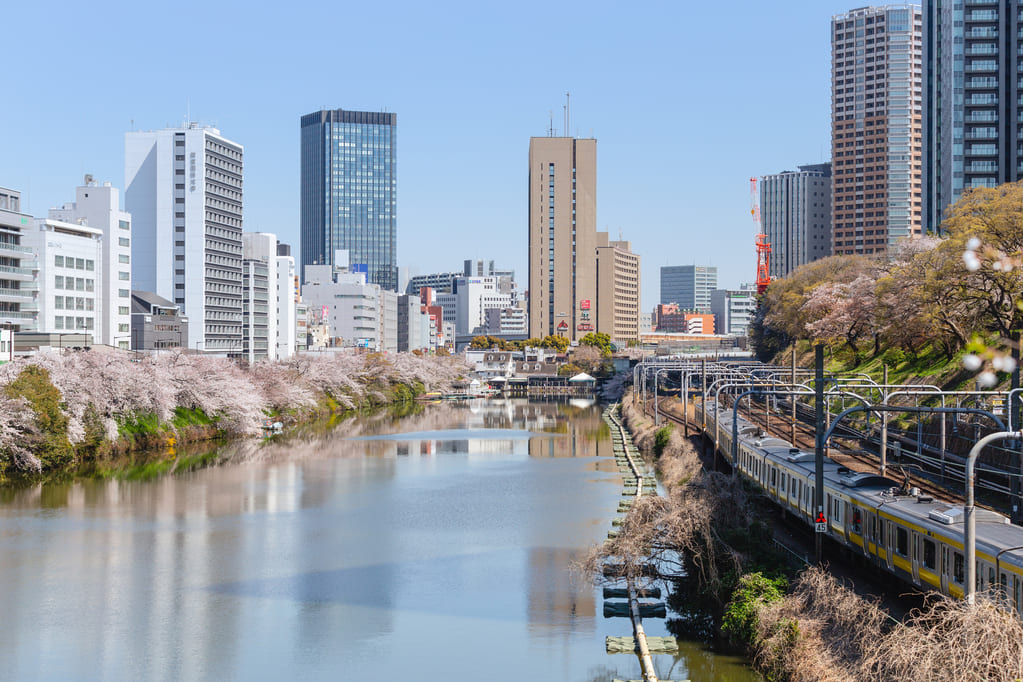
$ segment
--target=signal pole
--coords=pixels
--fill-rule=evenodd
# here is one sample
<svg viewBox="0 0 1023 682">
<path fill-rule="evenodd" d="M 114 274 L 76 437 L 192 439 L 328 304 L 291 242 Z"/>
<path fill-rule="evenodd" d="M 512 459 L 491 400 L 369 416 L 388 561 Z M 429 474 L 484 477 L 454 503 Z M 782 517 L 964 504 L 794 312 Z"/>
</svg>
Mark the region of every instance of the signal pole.
<svg viewBox="0 0 1023 682">
<path fill-rule="evenodd" d="M 814 495 L 815 519 L 819 521 L 823 516 L 825 520 L 825 527 L 827 523 L 824 513 L 824 497 L 823 493 L 824 481 L 823 473 L 825 420 L 824 413 L 824 350 L 822 342 L 815 345 L 815 414 L 816 418 L 815 439 L 815 486 Z M 815 535 L 815 553 L 816 563 L 820 566 L 822 559 L 822 542 L 824 531 L 817 525 Z"/>
</svg>

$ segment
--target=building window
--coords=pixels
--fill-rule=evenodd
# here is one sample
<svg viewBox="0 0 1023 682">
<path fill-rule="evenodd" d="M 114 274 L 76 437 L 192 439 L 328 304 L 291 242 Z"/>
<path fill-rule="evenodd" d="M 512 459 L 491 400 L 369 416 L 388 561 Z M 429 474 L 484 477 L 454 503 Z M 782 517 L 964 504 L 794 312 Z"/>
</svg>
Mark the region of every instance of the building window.
<svg viewBox="0 0 1023 682">
<path fill-rule="evenodd" d="M 121 315 L 126 315 L 130 314 L 129 311 L 129 307 L 127 306 L 119 306 L 118 309 L 118 314 Z"/>
<path fill-rule="evenodd" d="M 55 255 L 54 258 L 54 265 L 57 267 L 63 267 L 64 265 L 64 257 L 60 255 Z"/>
<path fill-rule="evenodd" d="M 75 258 L 75 268 L 80 270 L 84 270 L 85 268 L 85 259 L 81 258 L 77 258 L 76 260 Z"/>
<path fill-rule="evenodd" d="M 94 271 L 95 269 L 95 264 L 94 260 L 88 259 L 87 259 L 85 263 L 85 267 L 86 271 Z"/>
<path fill-rule="evenodd" d="M 122 281 L 126 281 L 130 280 L 130 273 L 125 271 L 119 271 L 118 274 L 118 279 Z"/>
<path fill-rule="evenodd" d="M 129 221 L 121 220 L 119 220 L 119 229 L 124 230 L 128 230 L 130 229 L 130 225 Z"/>
<path fill-rule="evenodd" d="M 59 310 L 64 308 L 64 301 L 63 296 L 54 296 L 54 307 Z"/>
<path fill-rule="evenodd" d="M 118 243 L 120 247 L 129 247 L 130 245 L 130 238 L 121 237 L 118 239 Z"/>
<path fill-rule="evenodd" d="M 126 298 L 130 296 L 130 290 L 126 289 L 119 289 L 118 292 L 118 296 L 122 298 Z"/>
<path fill-rule="evenodd" d="M 118 259 L 119 259 L 119 263 L 124 264 L 129 264 L 130 262 L 130 256 L 126 254 L 119 254 Z"/>
<path fill-rule="evenodd" d="M 118 332 L 129 332 L 130 330 L 130 325 L 128 324 L 118 324 Z"/>
<path fill-rule="evenodd" d="M 59 329 L 60 330 L 64 329 L 64 318 L 61 316 L 56 316 L 54 322 L 55 329 Z"/>
<path fill-rule="evenodd" d="M 55 276 L 54 283 L 54 289 L 64 289 L 64 276 Z"/>
</svg>

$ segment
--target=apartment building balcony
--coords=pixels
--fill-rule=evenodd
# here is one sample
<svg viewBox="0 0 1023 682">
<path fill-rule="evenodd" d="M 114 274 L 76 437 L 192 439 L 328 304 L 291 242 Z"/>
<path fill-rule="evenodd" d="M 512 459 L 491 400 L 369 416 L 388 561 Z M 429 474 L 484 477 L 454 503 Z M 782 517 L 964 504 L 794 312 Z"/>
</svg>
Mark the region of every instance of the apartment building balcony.
<svg viewBox="0 0 1023 682">
<path fill-rule="evenodd" d="M 11 303 L 16 303 L 25 304 L 34 302 L 34 292 L 31 290 L 12 288 L 0 287 L 0 302 Z"/>
<path fill-rule="evenodd" d="M 29 247 L 8 243 L 0 242 L 0 257 L 19 258 L 24 258 L 33 255 L 33 250 Z"/>
</svg>

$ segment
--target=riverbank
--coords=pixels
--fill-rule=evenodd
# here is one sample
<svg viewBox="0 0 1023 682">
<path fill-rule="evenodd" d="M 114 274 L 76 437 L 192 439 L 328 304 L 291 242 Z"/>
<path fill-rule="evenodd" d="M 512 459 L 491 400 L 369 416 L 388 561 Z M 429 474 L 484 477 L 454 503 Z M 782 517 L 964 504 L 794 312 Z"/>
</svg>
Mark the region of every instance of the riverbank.
<svg viewBox="0 0 1023 682">
<path fill-rule="evenodd" d="M 773 518 L 777 511 L 758 497 L 757 491 L 741 480 L 706 470 L 695 448 L 670 426 L 657 428 L 640 409 L 632 407 L 627 395 L 624 405 L 627 423 L 642 453 L 656 462 L 670 501 L 660 508 L 646 510 L 634 523 L 636 535 L 624 542 L 654 538 L 666 548 L 687 556 L 678 567 L 665 563 L 678 588 L 669 603 L 692 623 L 710 623 L 703 633 L 720 645 L 744 650 L 756 667 L 771 680 L 859 680 L 974 679 L 1017 680 L 1023 677 L 1023 622 L 999 594 L 982 595 L 973 606 L 936 595 L 922 609 L 910 613 L 903 623 L 895 621 L 873 601 L 858 596 L 855 591 L 824 570 L 812 568 L 797 573 L 787 568 L 784 557 L 769 548 L 770 529 L 761 520 Z"/>
<path fill-rule="evenodd" d="M 117 456 L 128 455 L 152 448 L 173 448 L 200 441 L 260 436 L 264 422 L 280 422 L 284 428 L 319 419 L 333 419 L 364 408 L 411 402 L 417 394 L 430 390 L 448 390 L 468 369 L 458 358 L 396 354 L 308 354 L 282 362 L 264 362 L 245 369 L 226 359 L 174 352 L 143 357 L 136 363 L 131 353 L 99 348 L 87 352 L 40 355 L 0 367 L 0 483 L 12 476 L 36 476 L 70 471 Z"/>
</svg>

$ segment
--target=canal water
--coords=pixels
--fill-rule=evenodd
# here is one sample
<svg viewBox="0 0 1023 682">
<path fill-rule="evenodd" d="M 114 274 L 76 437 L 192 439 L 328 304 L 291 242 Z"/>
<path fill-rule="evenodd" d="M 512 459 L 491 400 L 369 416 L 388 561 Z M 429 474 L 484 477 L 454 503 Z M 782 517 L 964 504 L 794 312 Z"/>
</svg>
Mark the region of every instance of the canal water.
<svg viewBox="0 0 1023 682">
<path fill-rule="evenodd" d="M 262 447 L 249 442 L 225 447 L 218 466 L 141 481 L 89 479 L 3 490 L 0 498 L 0 678 L 9 679 L 555 680 L 598 682 L 642 677 L 635 656 L 604 654 L 604 636 L 631 634 L 628 619 L 603 619 L 600 593 L 573 569 L 588 547 L 605 539 L 622 489 L 598 406 L 523 401 L 428 406 L 422 413 L 398 419 L 383 413 L 342 422 L 328 432 L 310 430 Z M 759 680 L 741 661 L 715 655 L 691 643 L 677 656 L 655 656 L 662 679 Z M 666 634 L 662 621 L 645 621 L 648 635 Z"/>
</svg>

